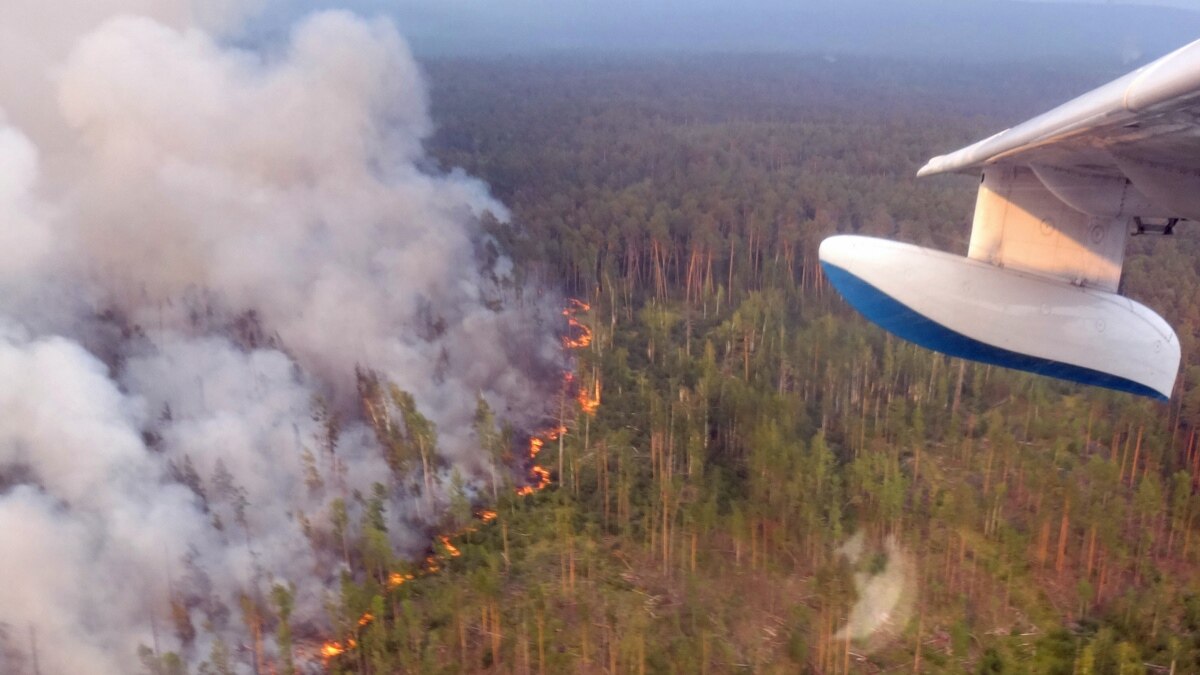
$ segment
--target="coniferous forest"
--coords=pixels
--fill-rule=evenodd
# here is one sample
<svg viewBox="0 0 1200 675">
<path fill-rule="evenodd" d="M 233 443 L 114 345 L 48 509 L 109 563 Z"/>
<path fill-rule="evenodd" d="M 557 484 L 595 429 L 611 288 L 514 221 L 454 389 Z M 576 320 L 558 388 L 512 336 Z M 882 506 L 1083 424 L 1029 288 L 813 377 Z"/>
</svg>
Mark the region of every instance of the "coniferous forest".
<svg viewBox="0 0 1200 675">
<path fill-rule="evenodd" d="M 475 498 L 458 500 L 424 563 L 395 561 L 369 495 L 363 523 L 333 524 L 355 569 L 328 610 L 340 638 L 324 662 L 332 673 L 797 673 L 1200 673 L 1200 375 L 1200 230 L 1131 239 L 1122 288 L 1176 326 L 1185 360 L 1175 394 L 1167 404 L 948 358 L 894 339 L 850 310 L 824 280 L 816 258 L 819 241 L 833 233 L 865 233 L 964 253 L 976 194 L 972 177 L 913 178 L 924 160 L 1007 127 L 1121 73 L 1092 64 L 957 65 L 807 57 L 646 57 L 433 61 L 425 64 L 438 129 L 428 147 L 444 171 L 458 166 L 483 179 L 511 210 L 511 221 L 488 224 L 521 273 L 580 301 L 569 308 L 574 371 L 561 403 L 563 426 L 537 441 L 538 464 L 550 472 L 545 490 L 524 489 L 531 480 L 507 470 Z M 359 378 L 364 405 L 392 395 L 409 437 L 379 440 L 427 452 L 437 435 L 393 392 L 364 372 Z M 475 433 L 504 466 L 515 442 L 481 403 Z M 288 646 L 287 591 L 281 588 L 261 625 Z"/>
</svg>

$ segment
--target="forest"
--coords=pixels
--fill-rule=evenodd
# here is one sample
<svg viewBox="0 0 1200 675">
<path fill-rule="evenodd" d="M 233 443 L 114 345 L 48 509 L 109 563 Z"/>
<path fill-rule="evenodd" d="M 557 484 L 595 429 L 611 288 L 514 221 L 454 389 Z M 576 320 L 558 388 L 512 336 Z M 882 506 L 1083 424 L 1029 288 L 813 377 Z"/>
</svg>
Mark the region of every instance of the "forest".
<svg viewBox="0 0 1200 675">
<path fill-rule="evenodd" d="M 823 279 L 816 257 L 818 242 L 832 233 L 866 233 L 964 252 L 975 193 L 971 177 L 913 178 L 923 160 L 995 132 L 1117 75 L 1122 68 L 1092 64 L 972 65 L 790 56 L 574 58 L 425 62 L 438 129 L 428 146 L 441 171 L 459 167 L 486 181 L 513 216 L 487 225 L 522 274 L 573 297 L 563 340 L 575 356 L 555 429 L 507 430 L 481 401 L 474 431 L 502 470 L 477 494 L 461 490 L 422 560 L 405 561 L 387 547 L 379 496 L 361 495 L 363 523 L 347 522 L 345 504 L 329 513 L 350 573 L 327 609 L 336 635 L 320 649 L 329 673 L 1130 673 L 1200 672 L 1200 353 L 1200 235 L 1193 229 L 1131 239 L 1122 289 L 1169 319 L 1181 337 L 1185 364 L 1168 404 L 944 357 L 890 337 L 849 309 Z M 374 424 L 395 462 L 420 464 L 435 452 L 436 434 L 399 392 L 364 370 L 358 384 L 365 411 L 398 410 L 404 424 Z M 288 588 L 280 585 L 267 603 L 243 608 L 251 643 L 272 631 L 283 654 L 262 672 L 295 672 Z M 200 672 L 230 673 L 228 648 L 218 644 Z"/>
</svg>

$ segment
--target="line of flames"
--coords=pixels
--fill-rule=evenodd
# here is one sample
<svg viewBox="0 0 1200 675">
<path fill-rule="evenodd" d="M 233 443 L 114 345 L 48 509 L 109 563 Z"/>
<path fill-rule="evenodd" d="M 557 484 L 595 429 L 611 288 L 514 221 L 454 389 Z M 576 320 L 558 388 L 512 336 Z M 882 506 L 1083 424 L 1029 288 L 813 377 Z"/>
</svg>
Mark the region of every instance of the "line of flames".
<svg viewBox="0 0 1200 675">
<path fill-rule="evenodd" d="M 588 347 L 591 343 L 593 338 L 592 330 L 576 318 L 577 314 L 581 312 L 585 313 L 590 311 L 590 305 L 579 300 L 571 298 L 567 307 L 563 309 L 562 313 L 567 319 L 569 331 L 562 339 L 564 347 L 568 349 L 580 349 Z"/>
<path fill-rule="evenodd" d="M 387 579 L 387 590 L 392 591 L 417 578 L 440 572 L 442 560 L 461 556 L 461 551 L 451 542 L 452 538 L 476 531 L 476 527 L 468 526 L 461 531 L 448 535 L 437 535 L 445 553 L 439 556 L 436 550 L 424 560 L 423 566 L 416 574 L 392 572 Z M 572 297 L 562 313 L 567 317 L 569 333 L 561 339 L 566 349 L 583 349 L 591 344 L 593 335 L 591 329 L 576 319 L 577 313 L 590 311 L 590 305 Z M 516 493 L 522 497 L 545 489 L 552 481 L 551 472 L 543 466 L 532 464 L 529 470 L 530 484 L 517 488 Z M 547 442 L 555 441 L 567 432 L 567 428 L 562 425 L 531 435 L 528 444 L 528 460 L 535 460 Z M 593 416 L 600 405 L 601 387 L 599 378 L 595 378 L 591 391 L 586 387 L 580 387 L 576 398 L 583 412 Z M 345 641 L 327 641 L 320 647 L 320 654 L 326 665 L 334 658 L 358 646 L 357 639 L 348 636 Z M 475 513 L 475 517 L 484 525 L 493 521 L 499 516 L 494 510 L 482 509 Z M 357 626 L 360 630 L 371 624 L 376 617 L 368 611 L 359 618 Z M 572 372 L 564 373 L 564 387 L 569 387 L 575 378 Z"/>
<path fill-rule="evenodd" d="M 436 551 L 425 559 L 423 566 L 417 573 L 409 573 L 393 572 L 389 574 L 386 585 L 388 590 L 392 591 L 417 578 L 436 573 L 441 569 L 441 560 L 461 556 L 461 551 L 452 543 L 451 536 L 459 536 L 477 530 L 473 525 L 451 535 L 438 535 L 437 539 L 443 547 L 444 555 L 439 555 Z M 357 647 L 357 640 L 351 636 L 344 641 L 327 641 L 321 645 L 320 654 L 326 664 L 335 657 Z M 484 509 L 475 513 L 480 522 L 489 523 L 498 516 L 495 511 Z M 361 630 L 371 624 L 376 617 L 371 613 L 366 611 L 357 621 L 357 628 Z"/>
</svg>

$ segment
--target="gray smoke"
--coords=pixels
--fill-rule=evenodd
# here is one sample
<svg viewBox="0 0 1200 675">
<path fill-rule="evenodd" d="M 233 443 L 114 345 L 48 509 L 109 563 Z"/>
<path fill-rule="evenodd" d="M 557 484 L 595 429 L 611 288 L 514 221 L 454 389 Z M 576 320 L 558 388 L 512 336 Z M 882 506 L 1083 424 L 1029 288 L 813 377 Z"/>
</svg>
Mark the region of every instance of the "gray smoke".
<svg viewBox="0 0 1200 675">
<path fill-rule="evenodd" d="M 260 49 L 232 48 L 219 37 L 254 7 L 232 2 L 206 3 L 202 13 L 181 2 L 138 0 L 57 3 L 52 14 L 41 1 L 15 0 L 0 8 L 0 273 L 0 586 L 0 672 L 68 673 L 137 673 L 140 645 L 203 659 L 215 640 L 242 641 L 241 596 L 263 598 L 274 582 L 296 584 L 296 622 L 318 632 L 342 563 L 329 535 L 331 500 L 389 484 L 388 527 L 396 550 L 412 552 L 424 545 L 422 526 L 438 518 L 426 505 L 446 503 L 453 473 L 478 486 L 492 466 L 469 430 L 478 395 L 517 428 L 541 421 L 563 357 L 555 336 L 556 300 L 516 286 L 509 262 L 495 256 L 480 220 L 508 216 L 482 183 L 463 174 L 428 172 L 421 144 L 432 128 L 420 72 L 395 26 L 335 11 L 311 15 L 290 28 L 286 40 Z M 429 495 L 392 477 L 371 428 L 358 417 L 355 371 L 369 368 L 414 395 L 418 409 L 438 426 L 440 463 Z M 334 416 L 342 428 L 331 448 L 327 421 Z M 250 668 L 247 653 L 230 649 L 242 672 Z"/>
</svg>

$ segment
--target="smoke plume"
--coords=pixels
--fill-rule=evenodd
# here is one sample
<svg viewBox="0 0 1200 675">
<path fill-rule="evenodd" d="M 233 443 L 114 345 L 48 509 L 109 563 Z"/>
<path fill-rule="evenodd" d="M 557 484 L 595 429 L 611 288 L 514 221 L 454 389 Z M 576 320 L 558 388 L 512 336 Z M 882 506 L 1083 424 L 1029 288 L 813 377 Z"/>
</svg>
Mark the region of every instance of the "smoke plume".
<svg viewBox="0 0 1200 675">
<path fill-rule="evenodd" d="M 507 423 L 527 428 L 541 420 L 562 356 L 555 334 L 555 300 L 518 284 L 481 224 L 508 216 L 482 183 L 461 173 L 431 171 L 421 144 L 432 129 L 421 73 L 392 24 L 335 11 L 310 15 L 261 48 L 234 47 L 220 36 L 255 7 L 230 2 L 206 3 L 203 14 L 180 2 L 90 0 L 48 10 L 42 2 L 14 0 L 0 13 L 0 298 L 0 579 L 0 673 L 138 673 L 140 647 L 197 663 L 223 648 L 240 673 L 251 669 L 242 614 L 246 599 L 263 604 L 273 584 L 294 584 L 297 631 L 319 633 L 344 562 L 330 531 L 332 500 L 346 499 L 352 524 L 375 483 L 387 486 L 387 528 L 396 550 L 414 552 L 448 496 L 452 474 L 481 486 L 492 461 L 472 437 L 471 422 L 480 395 Z M 418 410 L 438 427 L 438 455 L 430 482 L 404 481 L 389 466 L 359 406 L 356 373 L 368 370 L 413 395 Z"/>
</svg>

